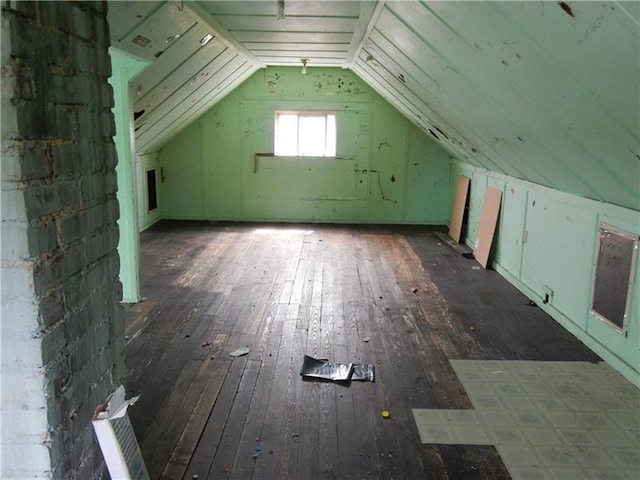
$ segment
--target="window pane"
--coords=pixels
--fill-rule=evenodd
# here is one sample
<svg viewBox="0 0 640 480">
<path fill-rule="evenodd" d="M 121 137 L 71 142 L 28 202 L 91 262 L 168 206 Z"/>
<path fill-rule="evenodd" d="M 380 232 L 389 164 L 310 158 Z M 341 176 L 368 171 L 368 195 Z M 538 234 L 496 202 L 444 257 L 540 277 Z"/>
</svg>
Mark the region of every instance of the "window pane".
<svg viewBox="0 0 640 480">
<path fill-rule="evenodd" d="M 306 111 L 275 111 L 274 153 L 278 156 L 336 156 L 336 118 L 335 113 Z"/>
<path fill-rule="evenodd" d="M 301 116 L 299 119 L 299 155 L 304 156 L 325 156 L 326 125 L 326 120 L 325 116 Z"/>
<path fill-rule="evenodd" d="M 276 155 L 289 156 L 298 156 L 297 141 L 297 120 L 298 116 L 294 114 L 278 114 L 276 117 L 276 126 L 274 152 Z"/>
</svg>

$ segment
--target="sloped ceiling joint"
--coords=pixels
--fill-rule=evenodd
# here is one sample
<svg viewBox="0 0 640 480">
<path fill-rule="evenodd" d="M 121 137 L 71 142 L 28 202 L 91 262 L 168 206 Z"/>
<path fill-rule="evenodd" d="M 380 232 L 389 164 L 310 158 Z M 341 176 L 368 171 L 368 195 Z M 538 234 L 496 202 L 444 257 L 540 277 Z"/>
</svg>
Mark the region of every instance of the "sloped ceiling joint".
<svg viewBox="0 0 640 480">
<path fill-rule="evenodd" d="M 354 34 L 344 63 L 343 68 L 348 69 L 352 68 L 353 64 L 358 57 L 371 32 L 374 28 L 378 18 L 385 8 L 386 0 L 379 0 L 376 2 L 364 2 L 361 6 L 361 10 L 357 28 Z"/>
<path fill-rule="evenodd" d="M 196 2 L 188 2 L 184 4 L 198 20 L 209 26 L 217 37 L 233 47 L 235 49 L 243 55 L 254 65 L 259 68 L 265 68 L 266 66 L 240 42 L 233 37 L 215 18 L 200 5 Z"/>
</svg>

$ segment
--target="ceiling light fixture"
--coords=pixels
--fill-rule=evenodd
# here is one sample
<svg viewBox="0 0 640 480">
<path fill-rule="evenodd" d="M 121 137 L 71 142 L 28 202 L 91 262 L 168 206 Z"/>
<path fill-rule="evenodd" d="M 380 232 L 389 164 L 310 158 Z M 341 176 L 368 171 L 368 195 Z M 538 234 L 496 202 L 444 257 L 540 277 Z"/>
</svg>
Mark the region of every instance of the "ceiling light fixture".
<svg viewBox="0 0 640 480">
<path fill-rule="evenodd" d="M 307 64 L 309 61 L 309 59 L 304 58 L 302 59 L 301 60 L 302 66 L 301 73 L 302 75 L 306 75 L 307 73 Z"/>
<path fill-rule="evenodd" d="M 280 20 L 285 19 L 285 10 L 284 12 L 285 6 L 285 1 L 283 0 L 277 0 L 277 20 Z"/>
<path fill-rule="evenodd" d="M 200 42 L 201 46 L 205 46 L 208 43 L 214 38 L 215 38 L 213 34 L 207 33 L 206 35 L 201 38 Z"/>
</svg>

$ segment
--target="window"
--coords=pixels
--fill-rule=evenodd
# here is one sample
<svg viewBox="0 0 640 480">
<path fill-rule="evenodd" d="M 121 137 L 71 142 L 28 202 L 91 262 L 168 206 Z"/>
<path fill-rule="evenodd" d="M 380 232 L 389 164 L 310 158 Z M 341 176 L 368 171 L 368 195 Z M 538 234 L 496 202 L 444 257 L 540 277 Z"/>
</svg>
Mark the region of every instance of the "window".
<svg viewBox="0 0 640 480">
<path fill-rule="evenodd" d="M 278 156 L 297 156 L 332 157 L 336 155 L 336 117 L 335 112 L 309 111 L 275 111 L 275 125 L 274 154 Z"/>
<path fill-rule="evenodd" d="M 620 333 L 626 334 L 627 323 L 633 282 L 636 253 L 638 248 L 638 236 L 604 223 L 600 223 L 598 247 L 594 275 L 591 311 L 598 317 L 610 323 Z"/>
</svg>

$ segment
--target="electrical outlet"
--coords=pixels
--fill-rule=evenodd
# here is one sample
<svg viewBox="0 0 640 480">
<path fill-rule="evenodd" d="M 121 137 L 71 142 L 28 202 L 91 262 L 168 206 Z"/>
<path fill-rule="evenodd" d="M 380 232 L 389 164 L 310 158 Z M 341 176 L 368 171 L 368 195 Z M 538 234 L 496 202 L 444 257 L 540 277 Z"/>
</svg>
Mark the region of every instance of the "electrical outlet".
<svg viewBox="0 0 640 480">
<path fill-rule="evenodd" d="M 543 304 L 548 304 L 552 303 L 553 295 L 554 293 L 552 289 L 548 286 L 547 285 L 543 285 Z"/>
</svg>

